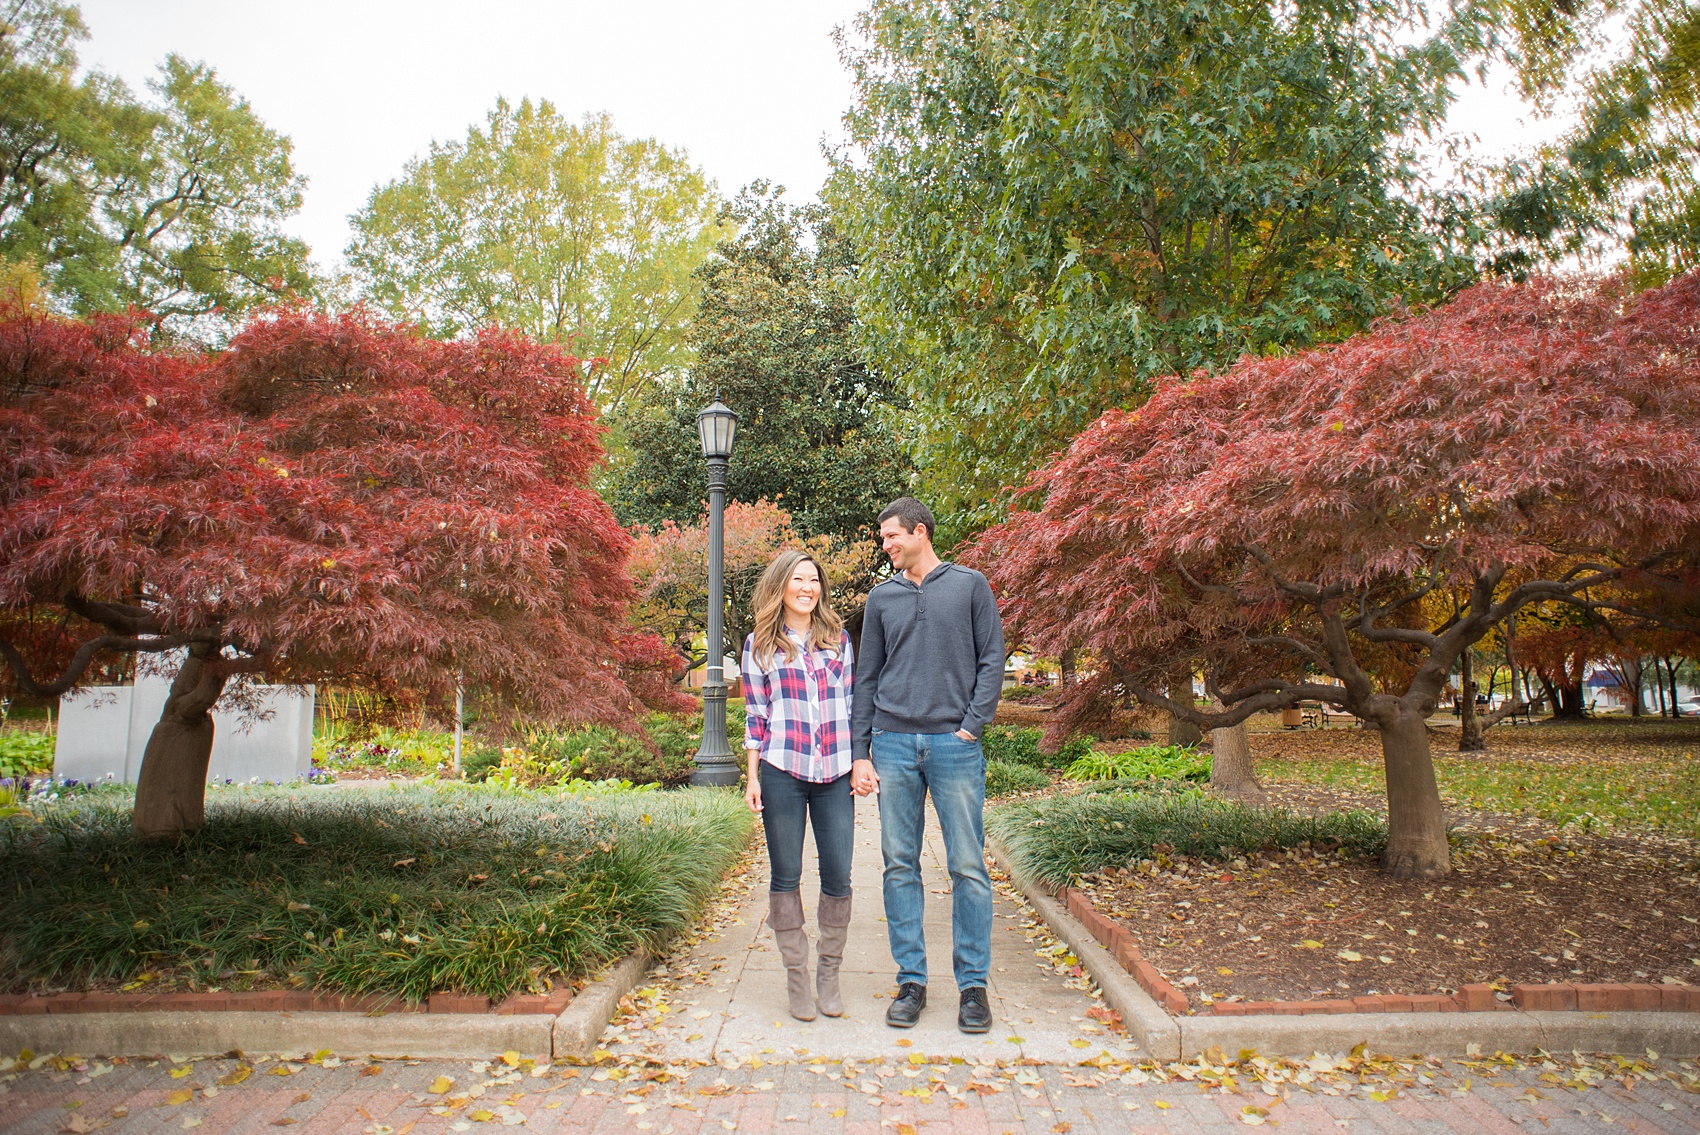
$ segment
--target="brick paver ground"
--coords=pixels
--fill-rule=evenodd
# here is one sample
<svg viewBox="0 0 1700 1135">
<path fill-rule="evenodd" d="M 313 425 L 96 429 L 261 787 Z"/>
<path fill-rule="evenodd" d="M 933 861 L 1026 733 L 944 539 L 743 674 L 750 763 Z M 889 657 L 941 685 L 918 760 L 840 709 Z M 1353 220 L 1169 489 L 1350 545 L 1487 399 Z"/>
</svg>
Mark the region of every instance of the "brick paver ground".
<svg viewBox="0 0 1700 1135">
<path fill-rule="evenodd" d="M 354 1061 L 332 1069 L 306 1065 L 287 1077 L 269 1074 L 277 1063 L 260 1064 L 243 1084 L 215 1086 L 239 1064 L 229 1059 L 176 1064 L 138 1060 L 91 1079 L 88 1070 L 40 1068 L 11 1075 L 0 1094 L 0 1131 L 16 1135 L 102 1130 L 124 1135 L 159 1135 L 193 1129 L 208 1133 L 259 1133 L 286 1128 L 301 1135 L 428 1135 L 512 1125 L 539 1132 L 648 1132 L 665 1135 L 807 1131 L 812 1135 L 912 1135 L 925 1131 L 993 1135 L 1243 1131 L 1248 1105 L 1268 1111 L 1263 1123 L 1289 1132 L 1368 1133 L 1685 1132 L 1700 1130 L 1700 1097 L 1674 1083 L 1645 1080 L 1578 1091 L 1541 1082 L 1539 1068 L 1513 1069 L 1488 1082 L 1455 1064 L 1431 1071 L 1437 1084 L 1383 1099 L 1386 1083 L 1292 1090 L 1286 1099 L 1273 1099 L 1256 1090 L 1203 1089 L 1195 1083 L 1131 1083 L 1115 1071 L 1057 1066 L 857 1065 L 848 1077 L 842 1064 L 648 1070 L 655 1080 L 640 1081 L 643 1070 L 595 1068 L 522 1069 L 499 1075 L 465 1061 L 386 1062 L 377 1067 Z M 429 1092 L 440 1076 L 454 1081 L 445 1094 Z"/>
</svg>

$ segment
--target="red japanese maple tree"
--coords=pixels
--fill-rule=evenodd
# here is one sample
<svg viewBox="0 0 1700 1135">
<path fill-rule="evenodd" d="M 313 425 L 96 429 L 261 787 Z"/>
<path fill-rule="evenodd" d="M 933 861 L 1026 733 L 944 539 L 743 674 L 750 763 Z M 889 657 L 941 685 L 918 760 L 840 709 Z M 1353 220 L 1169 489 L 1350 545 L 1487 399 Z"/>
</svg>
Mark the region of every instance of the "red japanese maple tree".
<svg viewBox="0 0 1700 1135">
<path fill-rule="evenodd" d="M 1475 287 L 1444 308 L 1321 351 L 1243 361 L 1223 374 L 1165 382 L 1140 410 L 1105 414 L 1030 484 L 1036 507 L 985 533 L 969 555 L 997 587 L 1011 632 L 1043 653 L 1084 649 L 1097 667 L 1072 704 L 1122 691 L 1209 729 L 1314 699 L 1352 712 L 1381 731 L 1387 779 L 1391 834 L 1384 866 L 1396 876 L 1435 876 L 1451 868 L 1426 726 L 1461 651 L 1519 608 L 1549 602 L 1589 605 L 1603 584 L 1655 590 L 1690 584 L 1700 530 L 1700 273 L 1630 299 L 1607 285 L 1552 281 Z M 1161 692 L 1175 672 L 1203 671 L 1217 710 L 1181 704 Z M 1368 667 L 1366 657 L 1395 645 L 1413 665 Z M 1459 609 L 1425 598 L 1448 589 L 1467 596 Z"/>
<path fill-rule="evenodd" d="M 122 653 L 186 652 L 140 769 L 133 828 L 147 838 L 201 827 L 214 704 L 231 683 L 345 680 L 443 698 L 461 681 L 558 720 L 617 720 L 631 713 L 636 698 L 666 699 L 674 658 L 662 641 L 630 630 L 625 617 L 634 591 L 624 567 L 631 541 L 588 482 L 603 449 L 574 358 L 515 334 L 489 331 L 472 340 L 439 343 L 360 313 L 331 316 L 293 309 L 258 318 L 223 351 L 204 355 L 152 350 L 137 321 L 107 316 L 84 323 L 13 311 L 0 321 L 0 643 L 14 685 L 37 697 L 73 688 L 97 661 Z M 63 635 L 41 634 L 43 608 L 66 616 Z"/>
</svg>

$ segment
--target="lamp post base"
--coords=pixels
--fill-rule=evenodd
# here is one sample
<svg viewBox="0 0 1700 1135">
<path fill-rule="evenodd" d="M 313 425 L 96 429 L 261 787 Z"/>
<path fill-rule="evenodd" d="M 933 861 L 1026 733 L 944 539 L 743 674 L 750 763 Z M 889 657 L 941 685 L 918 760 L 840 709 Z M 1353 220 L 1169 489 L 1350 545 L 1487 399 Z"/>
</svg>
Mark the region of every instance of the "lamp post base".
<svg viewBox="0 0 1700 1135">
<path fill-rule="evenodd" d="M 742 773 L 730 748 L 726 734 L 726 713 L 727 687 L 722 683 L 712 683 L 704 686 L 704 726 L 701 746 L 695 757 L 696 767 L 689 780 L 692 786 L 725 787 L 736 785 Z"/>
</svg>

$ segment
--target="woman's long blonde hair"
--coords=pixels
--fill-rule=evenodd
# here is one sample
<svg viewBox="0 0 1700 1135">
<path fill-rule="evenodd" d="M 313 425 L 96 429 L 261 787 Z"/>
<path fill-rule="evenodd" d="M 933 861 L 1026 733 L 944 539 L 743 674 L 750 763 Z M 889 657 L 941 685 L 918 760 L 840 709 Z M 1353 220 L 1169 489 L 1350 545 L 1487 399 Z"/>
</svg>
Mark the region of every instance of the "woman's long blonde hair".
<svg viewBox="0 0 1700 1135">
<path fill-rule="evenodd" d="M 820 584 L 820 597 L 811 615 L 810 644 L 813 648 L 839 654 L 844 624 L 831 608 L 827 573 L 817 558 L 807 551 L 788 550 L 780 553 L 761 575 L 754 589 L 753 604 L 754 613 L 753 652 L 755 662 L 765 670 L 772 666 L 776 654 L 782 651 L 786 662 L 793 661 L 797 655 L 795 645 L 785 633 L 784 597 L 787 586 L 799 563 L 807 561 L 815 567 Z"/>
</svg>

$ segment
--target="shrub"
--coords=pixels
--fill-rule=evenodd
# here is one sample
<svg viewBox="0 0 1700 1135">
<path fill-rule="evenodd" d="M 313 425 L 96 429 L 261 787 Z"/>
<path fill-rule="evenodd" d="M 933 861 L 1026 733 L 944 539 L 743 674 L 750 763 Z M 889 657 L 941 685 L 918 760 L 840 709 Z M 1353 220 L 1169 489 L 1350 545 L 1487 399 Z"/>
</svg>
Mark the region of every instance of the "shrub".
<svg viewBox="0 0 1700 1135">
<path fill-rule="evenodd" d="M 1000 700 L 1018 703 L 1025 703 L 1043 700 L 1054 692 L 1047 687 L 1033 686 L 1017 686 L 1005 687 L 1000 694 Z"/>
<path fill-rule="evenodd" d="M 1044 772 L 1033 767 L 988 759 L 986 763 L 986 797 L 994 797 L 1048 787 L 1052 781 Z"/>
<path fill-rule="evenodd" d="M 1003 845 L 1017 870 L 1047 885 L 1062 885 L 1081 875 L 1155 856 L 1160 850 L 1214 860 L 1228 859 L 1254 851 L 1325 842 L 1355 854 L 1376 855 L 1386 846 L 1386 823 L 1368 812 L 1335 813 L 1319 817 L 1300 816 L 1278 809 L 1258 809 L 1213 797 L 1184 782 L 1148 781 L 1132 787 L 1110 782 L 1101 790 L 1002 805 L 988 814 L 987 831 Z"/>
<path fill-rule="evenodd" d="M 982 747 L 988 761 L 994 760 L 1040 769 L 1063 768 L 1090 751 L 1091 740 L 1082 736 L 1070 736 L 1056 753 L 1047 754 L 1041 750 L 1042 731 L 1038 728 L 1005 726 L 989 726 L 982 735 Z"/>
<path fill-rule="evenodd" d="M 1207 781 L 1211 772 L 1211 756 L 1189 748 L 1152 745 L 1116 753 L 1093 751 L 1071 763 L 1063 774 L 1070 780 L 1093 781 L 1115 779 L 1150 780 Z"/>
<path fill-rule="evenodd" d="M 468 745 L 463 742 L 461 775 L 464 780 L 475 783 L 484 781 L 494 769 L 500 765 L 504 753 L 499 747 L 485 744 Z"/>
<path fill-rule="evenodd" d="M 129 797 L 103 793 L 31 804 L 32 819 L 0 819 L 0 955 L 12 989 L 30 982 L 80 985 L 89 980 L 133 980 L 143 972 L 240 989 L 248 979 L 417 998 L 452 988 L 499 998 L 557 977 L 585 974 L 641 945 L 653 950 L 690 925 L 749 839 L 752 818 L 739 798 L 723 792 L 507 791 L 451 784 L 328 791 L 232 788 L 209 791 L 206 827 L 164 854 L 131 838 Z"/>
<path fill-rule="evenodd" d="M 54 766 L 55 734 L 15 730 L 2 730 L 0 734 L 0 778 L 16 778 L 46 773 Z"/>
</svg>

